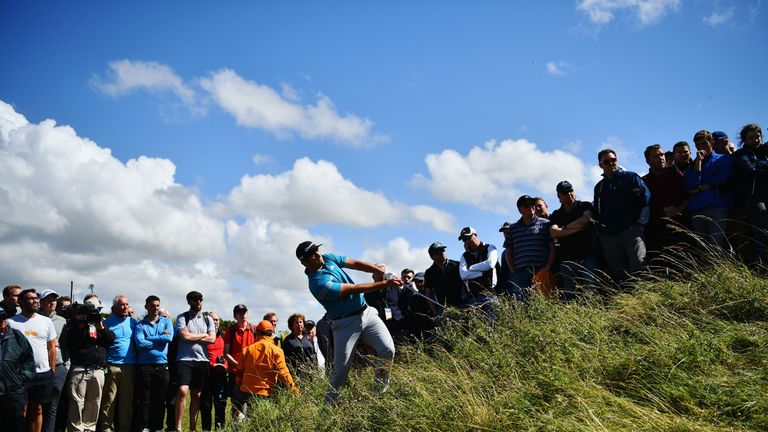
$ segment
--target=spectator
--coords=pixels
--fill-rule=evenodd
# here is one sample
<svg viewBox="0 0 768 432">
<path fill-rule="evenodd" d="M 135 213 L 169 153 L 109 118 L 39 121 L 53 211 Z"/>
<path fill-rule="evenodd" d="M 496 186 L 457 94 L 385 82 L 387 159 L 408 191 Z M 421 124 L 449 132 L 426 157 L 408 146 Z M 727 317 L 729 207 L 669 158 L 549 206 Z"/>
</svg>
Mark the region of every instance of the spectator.
<svg viewBox="0 0 768 432">
<path fill-rule="evenodd" d="M 68 317 L 68 312 L 71 305 L 71 298 L 68 296 L 59 296 L 56 301 L 56 312 L 58 316 L 64 317 Z"/>
<path fill-rule="evenodd" d="M 277 330 L 278 318 L 278 313 L 270 311 L 264 315 L 263 320 L 269 321 L 272 325 L 274 330 L 273 334 L 273 338 L 276 345 L 282 348 L 284 339 L 288 334 Z"/>
<path fill-rule="evenodd" d="M 35 360 L 32 348 L 29 342 L 22 332 L 8 325 L 8 312 L 3 308 L 0 312 L 0 417 L 3 423 L 3 427 L 9 430 L 21 431 L 25 430 L 24 410 L 27 398 L 26 397 L 25 385 L 35 377 Z"/>
<path fill-rule="evenodd" d="M 574 298 L 577 284 L 593 285 L 595 280 L 593 272 L 597 269 L 599 264 L 594 239 L 594 232 L 592 223 L 593 207 L 591 203 L 577 200 L 572 184 L 567 181 L 560 181 L 555 188 L 561 206 L 551 214 L 550 235 L 560 243 L 557 252 L 558 257 L 560 282 L 563 298 L 569 300 Z"/>
<path fill-rule="evenodd" d="M 318 351 L 323 357 L 325 360 L 325 370 L 328 375 L 333 371 L 333 357 L 334 353 L 333 336 L 331 322 L 326 313 L 317 323 L 316 328 Z"/>
<path fill-rule="evenodd" d="M 517 201 L 517 206 L 522 218 L 510 225 L 505 235 L 504 247 L 506 251 L 505 257 L 510 271 L 510 279 L 505 282 L 505 292 L 520 302 L 526 301 L 526 295 L 524 291 L 532 285 L 533 278 L 540 270 L 545 269 L 551 272 L 554 268 L 555 260 L 555 249 L 549 233 L 549 220 L 536 215 L 536 200 L 527 195 L 522 195 Z"/>
<path fill-rule="evenodd" d="M 685 141 L 680 141 L 673 145 L 674 157 L 674 166 L 681 174 L 685 174 L 687 170 L 692 164 L 691 153 L 689 144 Z"/>
<path fill-rule="evenodd" d="M 723 155 L 726 154 L 733 154 L 736 150 L 734 144 L 730 142 L 728 137 L 726 133 L 722 131 L 716 131 L 712 132 L 713 144 L 713 149 L 715 153 Z"/>
<path fill-rule="evenodd" d="M 695 134 L 694 140 L 697 150 L 697 156 L 691 167 L 684 175 L 684 183 L 690 194 L 688 205 L 688 210 L 691 215 L 691 226 L 693 231 L 702 235 L 705 240 L 726 249 L 727 243 L 725 232 L 727 224 L 728 212 L 733 204 L 733 196 L 728 187 L 733 177 L 733 159 L 729 154 L 721 155 L 714 152 L 712 135 L 709 131 L 701 130 Z"/>
<path fill-rule="evenodd" d="M 69 353 L 66 347 L 66 341 L 65 330 L 67 326 L 67 321 L 56 313 L 58 293 L 51 289 L 47 289 L 40 293 L 41 300 L 40 314 L 51 319 L 58 336 L 57 340 L 56 355 L 55 382 L 54 393 L 50 403 L 43 406 L 43 425 L 42 430 L 46 432 L 53 432 L 59 425 L 59 430 L 65 427 L 66 410 L 65 412 L 66 404 L 61 404 L 61 396 L 67 377 L 69 366 Z M 57 421 L 57 413 L 61 413 L 58 417 L 62 421 Z M 58 411 L 61 405 L 62 411 Z"/>
<path fill-rule="evenodd" d="M 640 177 L 635 172 L 625 171 L 619 167 L 616 152 L 608 148 L 599 152 L 598 159 L 603 171 L 603 179 L 597 183 L 594 189 L 594 216 L 598 223 L 598 230 L 600 234 L 600 242 L 609 272 L 617 280 L 624 280 L 627 276 L 627 272 L 631 273 L 640 269 L 645 260 L 646 253 L 642 225 L 648 223 L 650 192 Z"/>
<path fill-rule="evenodd" d="M 674 151 L 665 151 L 665 167 L 668 168 L 675 168 L 674 159 L 675 155 Z"/>
<path fill-rule="evenodd" d="M 462 255 L 459 264 L 459 270 L 462 280 L 467 281 L 467 296 L 465 302 L 466 306 L 479 306 L 492 324 L 495 320 L 494 297 L 494 290 L 497 283 L 497 277 L 496 268 L 498 264 L 498 253 L 495 246 L 481 242 L 474 228 L 467 226 L 462 229 L 458 239 L 464 243 L 465 251 Z"/>
<path fill-rule="evenodd" d="M 467 297 L 467 285 L 461 276 L 460 269 L 460 263 L 455 260 L 449 260 L 445 252 L 446 246 L 439 242 L 433 242 L 428 249 L 428 254 L 434 263 L 424 272 L 423 279 L 423 284 L 424 294 L 428 297 L 434 297 L 437 302 L 445 306 L 451 306 L 457 308 L 463 308 Z M 429 308 L 433 311 L 433 315 L 437 316 L 442 314 L 443 310 L 430 303 Z"/>
<path fill-rule="evenodd" d="M 548 209 L 548 205 L 542 197 L 534 197 L 535 212 L 536 216 L 541 217 L 539 218 L 549 219 L 550 215 Z"/>
<path fill-rule="evenodd" d="M 298 394 L 299 390 L 295 384 L 287 367 L 282 349 L 274 344 L 272 340 L 273 327 L 269 321 L 264 320 L 260 322 L 256 328 L 256 342 L 246 347 L 243 353 L 238 371 L 240 375 L 240 395 L 239 404 L 244 405 L 250 400 L 268 398 L 274 394 L 278 379 L 291 391 Z"/>
<path fill-rule="evenodd" d="M 402 338 L 402 330 L 404 315 L 402 308 L 404 307 L 404 297 L 401 287 L 393 286 L 377 291 L 368 292 L 364 294 L 365 300 L 367 304 L 375 309 L 386 326 L 394 340 L 400 342 Z M 285 349 L 286 358 L 291 368 L 291 355 L 288 349 Z M 384 266 L 381 264 L 374 264 L 377 266 Z"/>
<path fill-rule="evenodd" d="M 68 431 L 95 431 L 102 395 L 102 390 L 104 382 L 104 370 L 106 366 L 106 350 L 115 340 L 115 335 L 104 326 L 100 313 L 102 307 L 99 298 L 91 294 L 83 303 L 72 310 L 67 339 L 71 362 L 71 366 L 68 376 L 68 392 L 69 398 Z"/>
<path fill-rule="evenodd" d="M 243 304 L 237 304 L 233 310 L 233 315 L 235 319 L 235 323 L 229 327 L 224 338 L 224 355 L 227 361 L 228 368 L 227 381 L 227 393 L 232 399 L 232 418 L 238 418 L 241 413 L 237 404 L 235 395 L 236 389 L 236 380 L 239 373 L 238 366 L 244 349 L 255 342 L 255 330 L 254 325 L 248 322 L 248 308 Z"/>
<path fill-rule="evenodd" d="M 314 347 L 310 340 L 304 336 L 304 329 L 305 317 L 303 314 L 295 313 L 288 318 L 288 325 L 291 332 L 285 339 L 283 346 L 286 362 L 293 375 L 299 377 L 310 371 L 316 370 L 317 359 Z"/>
<path fill-rule="evenodd" d="M 325 366 L 325 360 L 321 352 L 320 353 L 317 337 L 317 326 L 315 322 L 311 320 L 307 320 L 304 324 L 305 324 L 304 333 L 307 338 L 314 348 L 317 359 L 317 366 L 320 370 L 324 370 Z"/>
<path fill-rule="evenodd" d="M 21 311 L 19 305 L 19 300 L 18 298 L 21 291 L 21 287 L 15 284 L 6 286 L 3 290 L 3 299 L 0 305 L 5 312 L 8 318 L 12 317 Z"/>
<path fill-rule="evenodd" d="M 55 396 L 56 382 L 55 378 L 57 335 L 53 323 L 49 318 L 37 313 L 41 302 L 35 289 L 25 289 L 19 293 L 19 303 L 21 307 L 21 313 L 13 316 L 8 321 L 8 325 L 24 334 L 32 347 L 35 363 L 35 376 L 27 386 L 26 422 L 28 431 L 40 432 L 43 424 L 43 407 L 52 403 Z"/>
<path fill-rule="evenodd" d="M 129 314 L 130 305 L 126 296 L 118 295 L 113 300 L 112 313 L 104 322 L 105 327 L 115 335 L 115 340 L 107 350 L 107 370 L 102 395 L 101 407 L 99 417 L 99 427 L 102 432 L 110 432 L 115 428 L 122 432 L 132 432 L 132 425 L 134 394 L 133 388 L 135 377 L 136 354 L 133 342 L 133 333 L 137 323 Z M 115 421 L 116 401 L 119 402 L 117 425 Z"/>
<path fill-rule="evenodd" d="M 734 161 L 734 170 L 737 183 L 738 194 L 742 200 L 746 211 L 747 220 L 752 226 L 752 239 L 754 243 L 754 262 L 760 262 L 764 265 L 768 264 L 768 237 L 765 232 L 768 228 L 768 212 L 765 205 L 768 200 L 768 144 L 762 144 L 762 128 L 756 124 L 748 124 L 741 129 L 740 136 L 742 147 L 733 155 Z"/>
<path fill-rule="evenodd" d="M 409 335 L 418 339 L 424 339 L 426 331 L 432 329 L 432 319 L 435 315 L 434 310 L 436 305 L 425 298 L 435 299 L 434 295 L 429 295 L 424 286 L 424 282 L 425 276 L 424 272 L 414 273 L 413 280 L 414 288 L 403 291 L 408 293 L 406 300 L 408 304 L 408 313 L 406 317 L 406 325 Z M 455 267 L 456 277 L 460 285 L 464 285 L 458 274 L 458 262 L 454 261 L 456 263 Z M 459 303 L 456 307 L 461 307 Z"/>
<path fill-rule="evenodd" d="M 201 410 L 202 428 L 205 432 L 211 430 L 211 410 L 213 407 L 214 415 L 214 425 L 215 429 L 222 429 L 225 425 L 225 419 L 227 396 L 226 385 L 227 387 L 227 361 L 224 355 L 224 347 L 225 343 L 220 330 L 220 316 L 215 312 L 210 312 L 209 315 L 214 321 L 216 332 L 216 337 L 214 343 L 208 345 L 207 350 L 209 365 L 208 379 L 205 383 L 201 395 Z"/>
<path fill-rule="evenodd" d="M 206 346 L 216 341 L 216 328 L 213 319 L 206 313 L 202 313 L 203 296 L 200 292 L 191 291 L 185 296 L 190 310 L 177 316 L 175 330 L 179 337 L 176 361 L 176 367 L 178 388 L 175 409 L 175 430 L 181 430 L 183 417 L 187 396 L 190 395 L 189 419 L 189 429 L 195 431 L 197 423 L 197 416 L 200 406 L 200 397 L 203 386 L 208 381 L 209 369 L 209 361 Z"/>
<path fill-rule="evenodd" d="M 136 356 L 137 372 L 137 424 L 135 429 L 157 431 L 162 430 L 166 396 L 168 390 L 170 378 L 168 367 L 168 351 L 169 345 L 173 339 L 173 325 L 170 319 L 160 315 L 160 298 L 154 295 L 149 295 L 145 301 L 146 316 L 135 326 L 133 334 L 137 352 Z"/>
<path fill-rule="evenodd" d="M 355 284 L 343 269 L 344 267 L 373 274 L 383 278 L 384 270 L 370 263 L 332 254 L 320 254 L 318 245 L 306 240 L 297 246 L 296 256 L 305 267 L 310 291 L 326 310 L 329 318 L 333 321 L 334 342 L 333 371 L 331 377 L 331 388 L 326 395 L 325 403 L 335 403 L 338 398 L 338 391 L 346 384 L 353 355 L 359 342 L 364 342 L 376 351 L 377 365 L 374 378 L 380 392 L 385 392 L 389 382 L 388 366 L 394 359 L 395 347 L 391 336 L 376 312 L 365 304 L 363 293 L 378 290 L 386 287 L 403 285 L 398 277 L 369 283 Z"/>
<path fill-rule="evenodd" d="M 645 228 L 645 240 L 648 251 L 660 252 L 664 246 L 671 244 L 671 240 L 677 237 L 673 226 L 670 221 L 674 221 L 680 224 L 684 223 L 683 212 L 687 209 L 688 201 L 688 194 L 683 183 L 683 175 L 676 169 L 666 167 L 665 155 L 660 145 L 654 144 L 646 148 L 644 154 L 646 162 L 649 167 L 649 173 L 642 177 L 651 192 L 649 220 Z"/>
</svg>

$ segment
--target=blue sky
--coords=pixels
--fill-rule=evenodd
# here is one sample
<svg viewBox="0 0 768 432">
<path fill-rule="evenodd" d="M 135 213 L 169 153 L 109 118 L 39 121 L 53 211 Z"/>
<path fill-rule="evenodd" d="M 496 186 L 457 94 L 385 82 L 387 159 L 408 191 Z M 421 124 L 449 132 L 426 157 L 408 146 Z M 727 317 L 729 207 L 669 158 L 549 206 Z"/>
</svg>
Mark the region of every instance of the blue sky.
<svg viewBox="0 0 768 432">
<path fill-rule="evenodd" d="M 150 291 L 168 292 L 166 303 L 175 311 L 183 307 L 182 294 L 193 287 L 208 293 L 211 307 L 227 311 L 240 300 L 259 312 L 274 308 L 284 317 L 297 310 L 316 318 L 321 309 L 307 293 L 301 269 L 291 254 L 298 241 L 317 238 L 338 253 L 422 270 L 429 264 L 425 246 L 438 239 L 456 259 L 461 248 L 455 236 L 462 225 L 474 225 L 486 241 L 501 244 L 497 228 L 504 221 L 518 219 L 513 200 L 522 193 L 545 196 L 552 210 L 558 206 L 553 188 L 559 179 L 573 180 L 580 198 L 589 199 L 599 172 L 594 157 L 600 148 L 615 147 L 625 168 L 646 171 L 641 149 L 655 142 L 667 147 L 700 129 L 725 130 L 733 139 L 746 122 L 764 123 L 765 80 L 766 2 L 713 0 L 584 0 L 555 2 L 230 2 L 225 6 L 199 2 L 132 2 L 122 4 L 0 1 L 0 43 L 5 53 L 0 75 L 0 162 L 13 180 L 0 185 L 0 274 L 25 286 L 61 288 L 71 280 L 83 288 L 93 281 L 105 297 L 131 291 L 136 308 Z"/>
</svg>

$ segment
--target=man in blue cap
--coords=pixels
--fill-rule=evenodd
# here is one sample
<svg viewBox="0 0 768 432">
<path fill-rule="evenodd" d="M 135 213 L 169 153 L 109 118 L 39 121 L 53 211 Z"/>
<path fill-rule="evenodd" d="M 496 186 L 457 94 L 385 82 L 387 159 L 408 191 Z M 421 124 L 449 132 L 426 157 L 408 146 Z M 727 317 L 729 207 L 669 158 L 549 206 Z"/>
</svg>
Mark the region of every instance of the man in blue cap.
<svg viewBox="0 0 768 432">
<path fill-rule="evenodd" d="M 325 397 L 325 403 L 335 403 L 338 398 L 338 391 L 346 384 L 354 353 L 359 342 L 363 342 L 373 348 L 376 353 L 377 363 L 374 379 L 378 391 L 382 393 L 386 391 L 389 381 L 388 367 L 394 359 L 395 347 L 392 337 L 374 308 L 369 308 L 365 301 L 363 294 L 391 287 L 399 287 L 403 282 L 395 276 L 385 277 L 384 269 L 374 264 L 333 254 L 321 254 L 319 250 L 320 245 L 305 240 L 296 247 L 296 256 L 305 268 L 310 291 L 326 310 L 328 317 L 332 323 L 334 352 L 333 357 L 334 368 L 330 380 L 331 387 Z M 348 268 L 373 274 L 374 282 L 355 284 L 343 268 Z"/>
</svg>

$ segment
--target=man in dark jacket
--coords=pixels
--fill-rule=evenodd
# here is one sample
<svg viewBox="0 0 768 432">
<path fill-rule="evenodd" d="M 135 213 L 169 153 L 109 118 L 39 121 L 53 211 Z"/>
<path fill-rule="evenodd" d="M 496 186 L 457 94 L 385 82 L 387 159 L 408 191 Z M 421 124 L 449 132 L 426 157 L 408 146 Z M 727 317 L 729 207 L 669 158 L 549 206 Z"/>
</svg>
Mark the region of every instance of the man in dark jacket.
<svg viewBox="0 0 768 432">
<path fill-rule="evenodd" d="M 100 314 L 101 304 L 98 298 L 94 297 L 72 310 L 73 318 L 70 324 L 67 342 L 69 347 L 71 364 L 68 376 L 68 396 L 70 398 L 67 430 L 95 430 L 102 396 L 102 390 L 105 378 L 104 371 L 106 367 L 106 349 L 115 341 L 115 335 L 104 326 Z"/>
<path fill-rule="evenodd" d="M 8 315 L 5 310 L 0 309 L 0 416 L 5 426 L 12 430 L 25 430 L 24 409 L 26 399 L 25 384 L 35 376 L 35 363 L 31 345 L 23 333 L 10 327 L 7 323 Z"/>
</svg>

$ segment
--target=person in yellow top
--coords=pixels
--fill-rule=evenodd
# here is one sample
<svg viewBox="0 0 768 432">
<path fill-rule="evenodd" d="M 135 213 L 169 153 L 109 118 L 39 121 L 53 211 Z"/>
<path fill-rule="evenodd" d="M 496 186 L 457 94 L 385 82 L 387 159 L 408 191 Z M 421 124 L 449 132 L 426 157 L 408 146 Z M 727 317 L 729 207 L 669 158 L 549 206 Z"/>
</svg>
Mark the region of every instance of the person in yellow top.
<svg viewBox="0 0 768 432">
<path fill-rule="evenodd" d="M 286 365 L 284 351 L 273 342 L 272 335 L 275 330 L 269 321 L 263 320 L 256 327 L 256 341 L 244 349 L 238 368 L 238 377 L 239 389 L 242 394 L 241 403 L 246 402 L 248 398 L 259 397 L 273 396 L 278 379 L 291 391 L 298 395 L 299 391 Z"/>
</svg>

